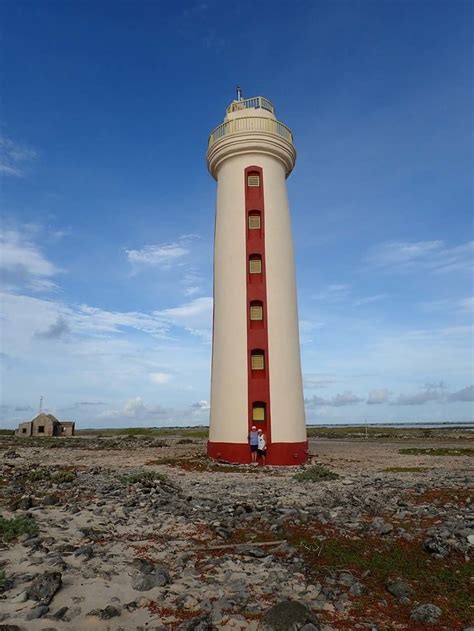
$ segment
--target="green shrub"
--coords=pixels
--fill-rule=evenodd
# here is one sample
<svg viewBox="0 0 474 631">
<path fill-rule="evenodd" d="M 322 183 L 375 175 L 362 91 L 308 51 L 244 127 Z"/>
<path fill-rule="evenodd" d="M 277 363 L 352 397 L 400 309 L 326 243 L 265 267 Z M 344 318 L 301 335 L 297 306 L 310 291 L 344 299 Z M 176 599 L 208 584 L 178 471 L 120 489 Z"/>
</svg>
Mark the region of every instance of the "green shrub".
<svg viewBox="0 0 474 631">
<path fill-rule="evenodd" d="M 27 481 L 33 482 L 40 481 L 50 480 L 52 476 L 50 470 L 46 468 L 36 468 L 38 469 L 33 469 L 27 473 L 25 477 Z"/>
<path fill-rule="evenodd" d="M 6 519 L 0 516 L 0 537 L 5 542 L 9 542 L 24 534 L 35 535 L 38 531 L 38 525 L 32 517 L 23 516 L 19 516 L 11 519 Z"/>
<path fill-rule="evenodd" d="M 338 479 L 339 475 L 326 467 L 322 465 L 314 465 L 298 473 L 293 478 L 298 481 L 312 481 L 312 482 Z"/>
<path fill-rule="evenodd" d="M 52 475 L 51 480 L 56 483 L 60 483 L 71 482 L 75 480 L 76 478 L 76 474 L 74 471 L 68 470 L 62 470 L 57 472 Z"/>
</svg>

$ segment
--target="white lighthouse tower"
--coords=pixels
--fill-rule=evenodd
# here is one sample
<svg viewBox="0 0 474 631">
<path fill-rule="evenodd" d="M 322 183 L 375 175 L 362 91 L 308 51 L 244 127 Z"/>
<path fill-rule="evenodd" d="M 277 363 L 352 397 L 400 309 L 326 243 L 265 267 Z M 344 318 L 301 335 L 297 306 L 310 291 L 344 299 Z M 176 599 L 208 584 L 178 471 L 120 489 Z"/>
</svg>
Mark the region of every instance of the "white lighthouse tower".
<svg viewBox="0 0 474 631">
<path fill-rule="evenodd" d="M 207 160 L 209 171 L 217 181 L 217 194 L 214 257 L 214 306 L 210 425 L 208 452 L 209 457 L 239 463 L 250 463 L 249 432 L 252 425 L 263 428 L 267 438 L 267 463 L 275 465 L 301 464 L 307 460 L 307 445 L 300 354 L 295 272 L 289 208 L 285 180 L 294 167 L 296 156 L 291 130 L 276 119 L 273 104 L 261 96 L 243 100 L 238 88 L 237 97 L 227 109 L 224 122 L 213 130 L 209 138 Z"/>
</svg>

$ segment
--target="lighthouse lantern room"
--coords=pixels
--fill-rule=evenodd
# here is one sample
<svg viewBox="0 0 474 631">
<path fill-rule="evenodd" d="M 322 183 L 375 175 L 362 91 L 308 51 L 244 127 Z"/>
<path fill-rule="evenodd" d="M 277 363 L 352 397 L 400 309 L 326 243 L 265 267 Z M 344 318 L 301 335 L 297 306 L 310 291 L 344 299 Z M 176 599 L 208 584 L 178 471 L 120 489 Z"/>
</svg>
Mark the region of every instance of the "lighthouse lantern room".
<svg viewBox="0 0 474 631">
<path fill-rule="evenodd" d="M 248 436 L 252 425 L 263 429 L 267 440 L 267 464 L 278 465 L 302 464 L 308 458 L 302 382 L 294 259 L 286 181 L 295 164 L 296 154 L 291 131 L 276 118 L 273 104 L 262 96 L 244 99 L 238 87 L 237 98 L 227 108 L 224 122 L 213 130 L 209 138 L 207 157 L 209 171 L 217 182 L 214 258 L 214 303 L 210 423 L 208 455 L 212 458 L 239 463 L 250 463 Z"/>
</svg>

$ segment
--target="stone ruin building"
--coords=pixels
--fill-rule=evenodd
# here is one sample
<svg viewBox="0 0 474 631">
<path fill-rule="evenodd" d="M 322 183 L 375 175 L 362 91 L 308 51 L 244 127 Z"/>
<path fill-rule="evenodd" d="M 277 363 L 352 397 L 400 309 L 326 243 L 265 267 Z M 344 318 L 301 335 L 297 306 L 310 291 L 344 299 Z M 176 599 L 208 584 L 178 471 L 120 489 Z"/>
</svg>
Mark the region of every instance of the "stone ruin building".
<svg viewBox="0 0 474 631">
<path fill-rule="evenodd" d="M 74 435 L 75 423 L 71 421 L 65 421 L 61 422 L 52 415 L 50 414 L 41 413 L 31 421 L 20 423 L 15 432 L 15 436 L 28 437 L 35 436 L 56 437 L 65 437 Z"/>
</svg>

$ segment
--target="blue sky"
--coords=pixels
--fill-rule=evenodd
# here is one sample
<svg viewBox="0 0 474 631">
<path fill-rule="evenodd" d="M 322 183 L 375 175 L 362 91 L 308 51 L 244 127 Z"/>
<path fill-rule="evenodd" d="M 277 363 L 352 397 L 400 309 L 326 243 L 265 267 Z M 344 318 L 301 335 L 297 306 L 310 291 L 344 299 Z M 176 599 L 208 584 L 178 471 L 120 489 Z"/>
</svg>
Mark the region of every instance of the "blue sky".
<svg viewBox="0 0 474 631">
<path fill-rule="evenodd" d="M 87 426 L 199 424 L 208 422 L 212 296 L 212 252 L 215 186 L 205 167 L 206 135 L 220 122 L 239 82 L 246 96 L 264 95 L 275 103 L 278 117 L 294 131 L 298 162 L 288 182 L 296 254 L 302 357 L 308 422 L 468 420 L 473 418 L 472 335 L 472 10 L 470 2 L 308 2 L 86 2 L 27 2 L 16 0 L 1 4 L 0 176 L 2 217 L 0 271 L 2 279 L 2 427 L 33 416 L 41 394 L 49 411 Z"/>
</svg>

